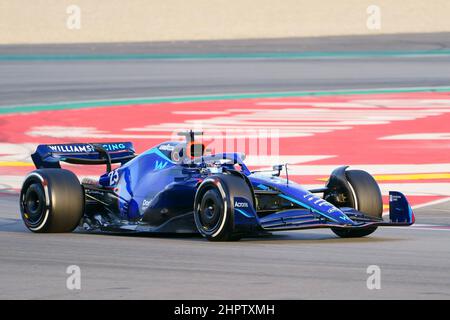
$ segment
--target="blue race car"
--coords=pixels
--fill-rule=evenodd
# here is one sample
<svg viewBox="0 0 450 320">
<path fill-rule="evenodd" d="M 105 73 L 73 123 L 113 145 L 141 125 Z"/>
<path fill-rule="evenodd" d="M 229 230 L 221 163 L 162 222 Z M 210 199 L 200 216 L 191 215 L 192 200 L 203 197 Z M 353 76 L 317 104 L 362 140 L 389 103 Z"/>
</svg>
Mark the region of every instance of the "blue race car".
<svg viewBox="0 0 450 320">
<path fill-rule="evenodd" d="M 288 171 L 285 165 L 274 166 L 271 174 L 249 170 L 244 163 L 244 155 L 237 153 L 206 154 L 204 144 L 195 141 L 195 137 L 199 132 L 180 132 L 185 138 L 183 142 L 171 141 L 162 143 L 139 155 L 135 154 L 132 143 L 125 142 L 94 144 L 87 143 L 39 145 L 32 158 L 37 169 L 28 174 L 21 189 L 20 204 L 22 219 L 30 231 L 43 233 L 70 232 L 78 228 L 86 231 L 118 233 L 199 233 L 209 240 L 223 241 L 264 234 L 274 231 L 320 228 L 329 228 L 340 237 L 361 237 L 371 234 L 380 226 L 408 226 L 414 223 L 414 215 L 405 196 L 399 192 L 389 192 L 389 222 L 382 219 L 383 206 L 380 189 L 371 175 L 362 170 L 347 170 L 347 166 L 339 167 L 332 172 L 325 186 L 314 190 L 307 190 L 298 184 L 280 177 L 282 170 Z M 73 172 L 60 168 L 60 161 L 76 164 L 105 164 L 108 171 L 97 179 L 84 179 L 81 183 Z M 121 164 L 115 170 L 111 169 L 114 163 Z"/>
</svg>

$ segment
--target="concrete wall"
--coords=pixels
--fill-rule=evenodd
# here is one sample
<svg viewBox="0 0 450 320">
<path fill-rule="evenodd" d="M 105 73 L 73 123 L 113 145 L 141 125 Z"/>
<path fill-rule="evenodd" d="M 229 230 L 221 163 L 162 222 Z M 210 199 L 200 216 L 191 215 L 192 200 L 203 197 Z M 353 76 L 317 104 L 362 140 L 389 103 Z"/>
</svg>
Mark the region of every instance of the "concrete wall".
<svg viewBox="0 0 450 320">
<path fill-rule="evenodd" d="M 230 39 L 288 37 L 336 35 L 430 32 L 450 31 L 450 0 L 444 0 L 320 0 L 316 1 L 306 0 L 0 0 L 0 44 L 32 43 L 119 42 L 189 40 Z M 366 11 L 369 5 L 378 5 L 381 10 L 381 30 L 369 30 L 366 25 L 368 15 Z M 66 27 L 69 15 L 66 11 L 69 5 L 78 5 L 81 10 L 81 29 L 70 30 Z"/>
</svg>

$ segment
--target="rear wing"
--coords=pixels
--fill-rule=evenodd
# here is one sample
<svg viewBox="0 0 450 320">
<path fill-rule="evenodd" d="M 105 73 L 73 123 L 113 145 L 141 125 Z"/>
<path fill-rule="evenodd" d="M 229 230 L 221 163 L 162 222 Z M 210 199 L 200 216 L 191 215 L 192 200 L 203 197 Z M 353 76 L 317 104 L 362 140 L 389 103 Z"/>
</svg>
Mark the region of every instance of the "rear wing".
<svg viewBox="0 0 450 320">
<path fill-rule="evenodd" d="M 89 165 L 107 164 L 107 172 L 111 171 L 111 163 L 125 163 L 136 156 L 134 148 L 131 142 L 108 142 L 106 143 L 84 143 L 62 144 L 57 144 L 39 145 L 36 150 L 31 156 L 36 168 L 61 168 L 60 161 L 76 164 Z"/>
</svg>

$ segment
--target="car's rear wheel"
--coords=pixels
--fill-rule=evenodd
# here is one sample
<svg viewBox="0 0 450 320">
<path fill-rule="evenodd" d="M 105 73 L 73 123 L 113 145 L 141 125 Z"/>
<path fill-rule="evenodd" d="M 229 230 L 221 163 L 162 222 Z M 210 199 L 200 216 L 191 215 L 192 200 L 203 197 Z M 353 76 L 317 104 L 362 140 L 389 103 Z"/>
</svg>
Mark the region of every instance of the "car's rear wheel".
<svg viewBox="0 0 450 320">
<path fill-rule="evenodd" d="M 62 169 L 39 169 L 30 173 L 26 178 L 21 189 L 20 200 L 20 208 L 23 221 L 29 230 L 38 233 L 55 233 L 70 232 L 74 230 L 79 223 L 84 211 L 84 193 L 77 177 L 70 171 Z"/>
<path fill-rule="evenodd" d="M 383 207 L 381 191 L 375 179 L 367 172 L 360 170 L 347 170 L 345 174 L 350 187 L 347 197 L 353 197 L 353 207 L 359 211 L 370 217 L 377 218 L 382 218 Z M 372 234 L 378 227 L 371 227 L 359 229 L 347 228 L 332 228 L 333 232 L 340 237 L 346 238 L 357 237 L 363 237 Z"/>
</svg>

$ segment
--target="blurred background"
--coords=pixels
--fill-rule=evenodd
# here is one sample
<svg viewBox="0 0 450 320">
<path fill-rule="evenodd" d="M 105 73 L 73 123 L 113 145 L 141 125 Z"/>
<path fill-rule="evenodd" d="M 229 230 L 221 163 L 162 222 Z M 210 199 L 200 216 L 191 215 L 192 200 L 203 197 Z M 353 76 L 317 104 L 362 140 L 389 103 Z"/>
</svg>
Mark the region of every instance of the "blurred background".
<svg viewBox="0 0 450 320">
<path fill-rule="evenodd" d="M 448 17 L 450 5 L 446 0 L 434 0 L 430 2 L 418 0 L 405 1 L 391 0 L 354 0 L 334 1 L 286 0 L 281 3 L 273 0 L 247 0 L 237 1 L 215 0 L 194 0 L 190 1 L 174 0 L 161 1 L 153 0 L 130 0 L 125 2 L 118 0 L 101 0 L 97 1 L 83 0 L 39 0 L 31 2 L 24 0 L 8 1 L 2 0 L 0 4 L 0 44 L 13 44 L 129 42 L 256 39 L 356 35 L 415 33 L 448 32 L 450 28 Z M 75 16 L 79 12 L 82 17 L 78 24 Z"/>
</svg>

